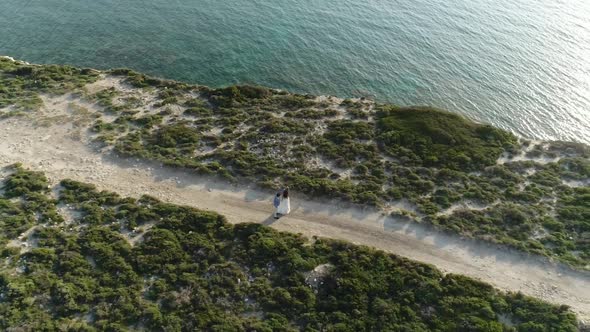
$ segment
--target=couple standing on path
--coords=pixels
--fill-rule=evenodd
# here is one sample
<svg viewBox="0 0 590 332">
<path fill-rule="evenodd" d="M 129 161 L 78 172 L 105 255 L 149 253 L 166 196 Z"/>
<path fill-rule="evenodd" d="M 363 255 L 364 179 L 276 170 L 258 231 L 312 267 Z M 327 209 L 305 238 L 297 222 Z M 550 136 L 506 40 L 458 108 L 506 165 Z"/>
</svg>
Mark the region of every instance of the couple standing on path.
<svg viewBox="0 0 590 332">
<path fill-rule="evenodd" d="M 290 205 L 289 190 L 290 189 L 286 188 L 281 190 L 275 195 L 274 199 L 273 204 L 276 209 L 274 215 L 275 220 L 280 218 L 280 216 L 288 214 L 290 211 Z"/>
</svg>

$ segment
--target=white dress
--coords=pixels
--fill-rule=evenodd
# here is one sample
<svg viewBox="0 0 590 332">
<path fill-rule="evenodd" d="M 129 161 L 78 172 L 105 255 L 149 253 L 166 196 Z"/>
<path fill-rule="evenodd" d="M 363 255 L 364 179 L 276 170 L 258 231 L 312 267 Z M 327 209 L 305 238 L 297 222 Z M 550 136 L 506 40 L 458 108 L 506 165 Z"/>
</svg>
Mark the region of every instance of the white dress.
<svg viewBox="0 0 590 332">
<path fill-rule="evenodd" d="M 290 200 L 288 196 L 287 198 L 281 197 L 280 203 L 277 209 L 277 213 L 284 215 L 290 213 Z"/>
</svg>

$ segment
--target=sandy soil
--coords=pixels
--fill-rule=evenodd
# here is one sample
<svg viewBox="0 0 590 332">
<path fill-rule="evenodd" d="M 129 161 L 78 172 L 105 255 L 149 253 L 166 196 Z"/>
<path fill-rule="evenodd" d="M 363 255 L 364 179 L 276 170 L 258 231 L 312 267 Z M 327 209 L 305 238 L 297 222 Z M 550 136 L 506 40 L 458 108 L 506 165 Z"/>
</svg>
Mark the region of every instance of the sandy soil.
<svg viewBox="0 0 590 332">
<path fill-rule="evenodd" d="M 156 165 L 141 163 L 136 160 L 123 160 L 101 152 L 90 143 L 87 134 L 78 135 L 80 129 L 75 124 L 85 115 L 72 111 L 72 107 L 62 107 L 68 104 L 58 100 L 43 108 L 35 118 L 60 116 L 57 121 L 42 121 L 42 125 L 25 118 L 13 118 L 0 121 L 0 167 L 19 162 L 32 169 L 44 171 L 53 183 L 65 178 L 96 184 L 101 189 L 113 191 L 125 196 L 137 197 L 143 194 L 148 194 L 166 201 L 223 213 L 231 223 L 252 222 L 263 223 L 279 230 L 346 240 L 358 244 L 367 245 L 413 259 L 432 264 L 445 272 L 463 274 L 482 280 L 504 290 L 519 291 L 558 304 L 568 304 L 585 321 L 590 320 L 590 274 L 572 271 L 562 266 L 553 264 L 544 259 L 492 246 L 488 244 L 440 233 L 426 226 L 415 223 L 406 223 L 394 220 L 374 211 L 364 211 L 329 202 L 315 202 L 299 199 L 297 193 L 293 193 L 291 214 L 278 220 L 272 218 L 272 193 L 264 193 L 245 187 L 238 188 Z"/>
</svg>

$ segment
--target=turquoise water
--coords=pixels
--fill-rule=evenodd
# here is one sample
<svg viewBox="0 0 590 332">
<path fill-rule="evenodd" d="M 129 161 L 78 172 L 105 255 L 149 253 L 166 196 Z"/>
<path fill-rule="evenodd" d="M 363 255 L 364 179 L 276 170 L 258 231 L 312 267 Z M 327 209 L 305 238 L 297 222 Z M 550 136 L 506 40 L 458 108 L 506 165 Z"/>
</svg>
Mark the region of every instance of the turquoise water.
<svg viewBox="0 0 590 332">
<path fill-rule="evenodd" d="M 531 138 L 572 140 L 590 143 L 590 1 L 585 0 L 300 0 L 34 0 L 1 0 L 0 5 L 0 53 L 31 62 L 69 64 L 101 68 L 128 67 L 155 75 L 213 86 L 220 86 L 237 83 L 253 83 L 300 92 L 346 96 L 372 95 L 378 100 L 403 105 L 416 104 L 436 106 L 459 112 L 473 119 L 490 123 Z"/>
</svg>

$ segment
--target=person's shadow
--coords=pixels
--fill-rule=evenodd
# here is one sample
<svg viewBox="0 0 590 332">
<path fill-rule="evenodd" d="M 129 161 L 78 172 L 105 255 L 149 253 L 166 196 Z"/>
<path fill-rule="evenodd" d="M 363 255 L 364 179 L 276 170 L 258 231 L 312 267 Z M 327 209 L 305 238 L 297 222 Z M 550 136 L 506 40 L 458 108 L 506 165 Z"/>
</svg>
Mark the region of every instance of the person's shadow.
<svg viewBox="0 0 590 332">
<path fill-rule="evenodd" d="M 261 224 L 266 226 L 270 226 L 279 220 L 281 218 L 275 218 L 273 212 L 268 218 L 263 221 L 262 222 Z"/>
</svg>

